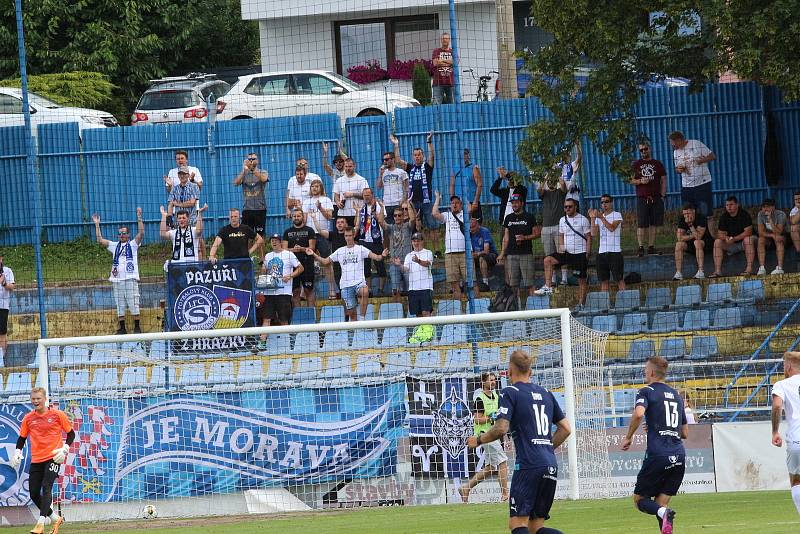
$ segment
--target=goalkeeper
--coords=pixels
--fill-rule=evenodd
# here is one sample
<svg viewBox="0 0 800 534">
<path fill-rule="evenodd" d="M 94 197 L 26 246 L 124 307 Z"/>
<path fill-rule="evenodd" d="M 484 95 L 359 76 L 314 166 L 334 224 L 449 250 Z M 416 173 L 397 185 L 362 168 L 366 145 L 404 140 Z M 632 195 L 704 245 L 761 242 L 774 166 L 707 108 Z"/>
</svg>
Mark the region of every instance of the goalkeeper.
<svg viewBox="0 0 800 534">
<path fill-rule="evenodd" d="M 69 448 L 75 438 L 75 433 L 69 420 L 64 412 L 48 406 L 45 388 L 37 387 L 31 390 L 31 403 L 34 409 L 23 417 L 15 452 L 10 463 L 16 469 L 23 461 L 22 449 L 27 439 L 30 438 L 31 460 L 29 471 L 29 486 L 31 498 L 39 509 L 40 516 L 36 524 L 30 532 L 34 534 L 43 534 L 45 522 L 49 517 L 52 527 L 51 534 L 57 534 L 64 519 L 51 509 L 53 485 L 59 473 L 60 466 L 66 459 Z M 62 441 L 63 432 L 67 434 L 66 442 Z"/>
</svg>

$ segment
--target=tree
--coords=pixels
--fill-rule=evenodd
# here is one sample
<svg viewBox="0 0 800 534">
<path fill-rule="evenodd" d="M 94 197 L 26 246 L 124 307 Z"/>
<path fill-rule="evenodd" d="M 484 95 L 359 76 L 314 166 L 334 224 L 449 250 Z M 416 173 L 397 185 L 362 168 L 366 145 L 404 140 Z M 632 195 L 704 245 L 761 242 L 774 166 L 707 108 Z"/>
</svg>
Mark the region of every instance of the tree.
<svg viewBox="0 0 800 534">
<path fill-rule="evenodd" d="M 567 3 L 557 0 L 533 0 L 531 13 L 538 25 L 553 34 L 554 40 L 536 53 L 525 55 L 527 68 L 534 74 L 528 93 L 537 97 L 552 113 L 552 117 L 529 126 L 526 137 L 518 146 L 518 154 L 537 179 L 544 179 L 563 154 L 585 136 L 597 145 L 601 152 L 610 157 L 611 169 L 626 180 L 630 174 L 630 162 L 637 139 L 633 110 L 646 82 L 661 80 L 668 76 L 688 78 L 693 90 L 701 90 L 705 82 L 713 80 L 720 71 L 735 70 L 740 76 L 778 85 L 792 98 L 800 97 L 800 71 L 793 53 L 800 44 L 800 15 L 789 0 L 775 0 L 771 2 L 731 2 L 727 0 L 655 0 L 614 0 L 607 2 L 583 0 Z M 579 82 L 576 72 L 589 71 L 585 82 Z"/>
<path fill-rule="evenodd" d="M 28 85 L 29 90 L 64 106 L 69 106 L 89 108 L 101 108 L 107 106 L 112 99 L 112 92 L 115 87 L 109 81 L 107 76 L 94 72 L 66 72 L 66 73 L 35 75 L 29 76 Z M 21 78 L 12 79 L 0 80 L 0 86 L 9 87 L 21 87 Z"/>
</svg>

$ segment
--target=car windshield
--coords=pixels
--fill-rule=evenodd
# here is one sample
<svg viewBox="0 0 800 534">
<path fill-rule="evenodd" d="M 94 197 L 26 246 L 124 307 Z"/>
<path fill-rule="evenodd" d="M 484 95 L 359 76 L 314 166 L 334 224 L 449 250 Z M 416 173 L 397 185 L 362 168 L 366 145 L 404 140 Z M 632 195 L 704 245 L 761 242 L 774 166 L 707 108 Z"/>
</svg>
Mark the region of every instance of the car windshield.
<svg viewBox="0 0 800 534">
<path fill-rule="evenodd" d="M 337 81 L 341 85 L 349 90 L 356 91 L 366 90 L 366 88 L 357 83 L 342 76 L 335 72 L 327 71 L 326 74 Z"/>
<path fill-rule="evenodd" d="M 62 106 L 48 99 L 34 93 L 29 92 L 29 102 L 34 105 L 41 107 L 52 109 L 59 108 Z"/>
<path fill-rule="evenodd" d="M 137 108 L 141 110 L 159 110 L 185 108 L 191 107 L 200 103 L 193 91 L 189 90 L 166 90 L 162 91 L 156 91 L 146 92 L 142 97 Z"/>
</svg>

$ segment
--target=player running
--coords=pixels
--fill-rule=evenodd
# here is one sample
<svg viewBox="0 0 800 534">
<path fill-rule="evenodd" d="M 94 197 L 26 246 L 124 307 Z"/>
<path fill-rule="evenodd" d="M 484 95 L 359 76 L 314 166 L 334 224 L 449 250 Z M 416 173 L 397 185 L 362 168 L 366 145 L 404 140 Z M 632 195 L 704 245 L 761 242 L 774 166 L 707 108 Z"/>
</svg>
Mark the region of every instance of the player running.
<svg viewBox="0 0 800 534">
<path fill-rule="evenodd" d="M 45 522 L 49 517 L 52 527 L 50 534 L 57 534 L 64 520 L 51 509 L 53 484 L 58 476 L 61 464 L 65 461 L 70 447 L 75 438 L 75 433 L 69 420 L 64 412 L 48 406 L 45 388 L 37 387 L 31 390 L 31 403 L 34 409 L 23 417 L 15 452 L 9 464 L 15 469 L 23 462 L 22 450 L 28 437 L 30 438 L 31 460 L 29 471 L 29 486 L 31 498 L 40 511 L 40 516 L 36 524 L 31 530 L 31 534 L 43 534 Z M 67 433 L 66 442 L 62 441 L 62 433 Z"/>
<path fill-rule="evenodd" d="M 685 451 L 682 439 L 688 438 L 688 426 L 684 410 L 684 404 L 678 392 L 663 382 L 666 377 L 668 365 L 667 360 L 661 357 L 650 357 L 645 366 L 645 380 L 647 385 L 639 390 L 627 434 L 622 443 L 622 450 L 629 450 L 634 435 L 644 416 L 647 427 L 647 448 L 645 457 L 635 485 L 633 498 L 634 504 L 640 511 L 657 517 L 662 534 L 672 534 L 675 511 L 668 507 L 671 496 L 675 496 L 683 480 L 685 468 Z"/>
<path fill-rule="evenodd" d="M 551 392 L 541 386 L 530 383 L 531 371 L 531 356 L 525 352 L 516 349 L 509 359 L 509 377 L 511 385 L 501 391 L 495 423 L 488 431 L 468 438 L 467 445 L 472 448 L 501 439 L 510 429 L 514 441 L 516 452 L 516 464 L 511 484 L 509 506 L 510 511 L 509 528 L 512 534 L 564 534 L 558 530 L 544 527 L 544 521 L 548 519 L 555 493 L 557 481 L 557 462 L 554 452 L 567 438 L 571 431 L 569 424 Z M 556 432 L 551 434 L 551 424 L 557 425 Z"/>
<path fill-rule="evenodd" d="M 784 373 L 786 378 L 775 383 L 772 392 L 772 444 L 780 448 L 784 440 L 780 437 L 779 428 L 781 417 L 781 412 L 785 411 L 788 428 L 786 432 L 787 456 L 786 462 L 790 480 L 792 500 L 800 514 L 800 356 L 800 352 L 786 352 L 783 357 L 784 361 Z"/>
</svg>

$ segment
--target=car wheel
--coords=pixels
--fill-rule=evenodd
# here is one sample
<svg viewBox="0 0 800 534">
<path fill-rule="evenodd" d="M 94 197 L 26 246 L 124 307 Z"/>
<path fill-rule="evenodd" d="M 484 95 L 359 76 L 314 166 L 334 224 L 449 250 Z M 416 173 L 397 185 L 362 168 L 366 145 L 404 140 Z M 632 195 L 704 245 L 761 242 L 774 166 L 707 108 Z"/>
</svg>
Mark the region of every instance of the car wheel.
<svg viewBox="0 0 800 534">
<path fill-rule="evenodd" d="M 357 115 L 358 117 L 373 116 L 381 116 L 385 115 L 385 113 L 379 109 L 371 108 L 362 111 Z"/>
<path fill-rule="evenodd" d="M 232 119 L 233 120 L 237 120 L 252 119 L 252 117 L 242 115 L 244 116 L 237 116 Z"/>
</svg>

